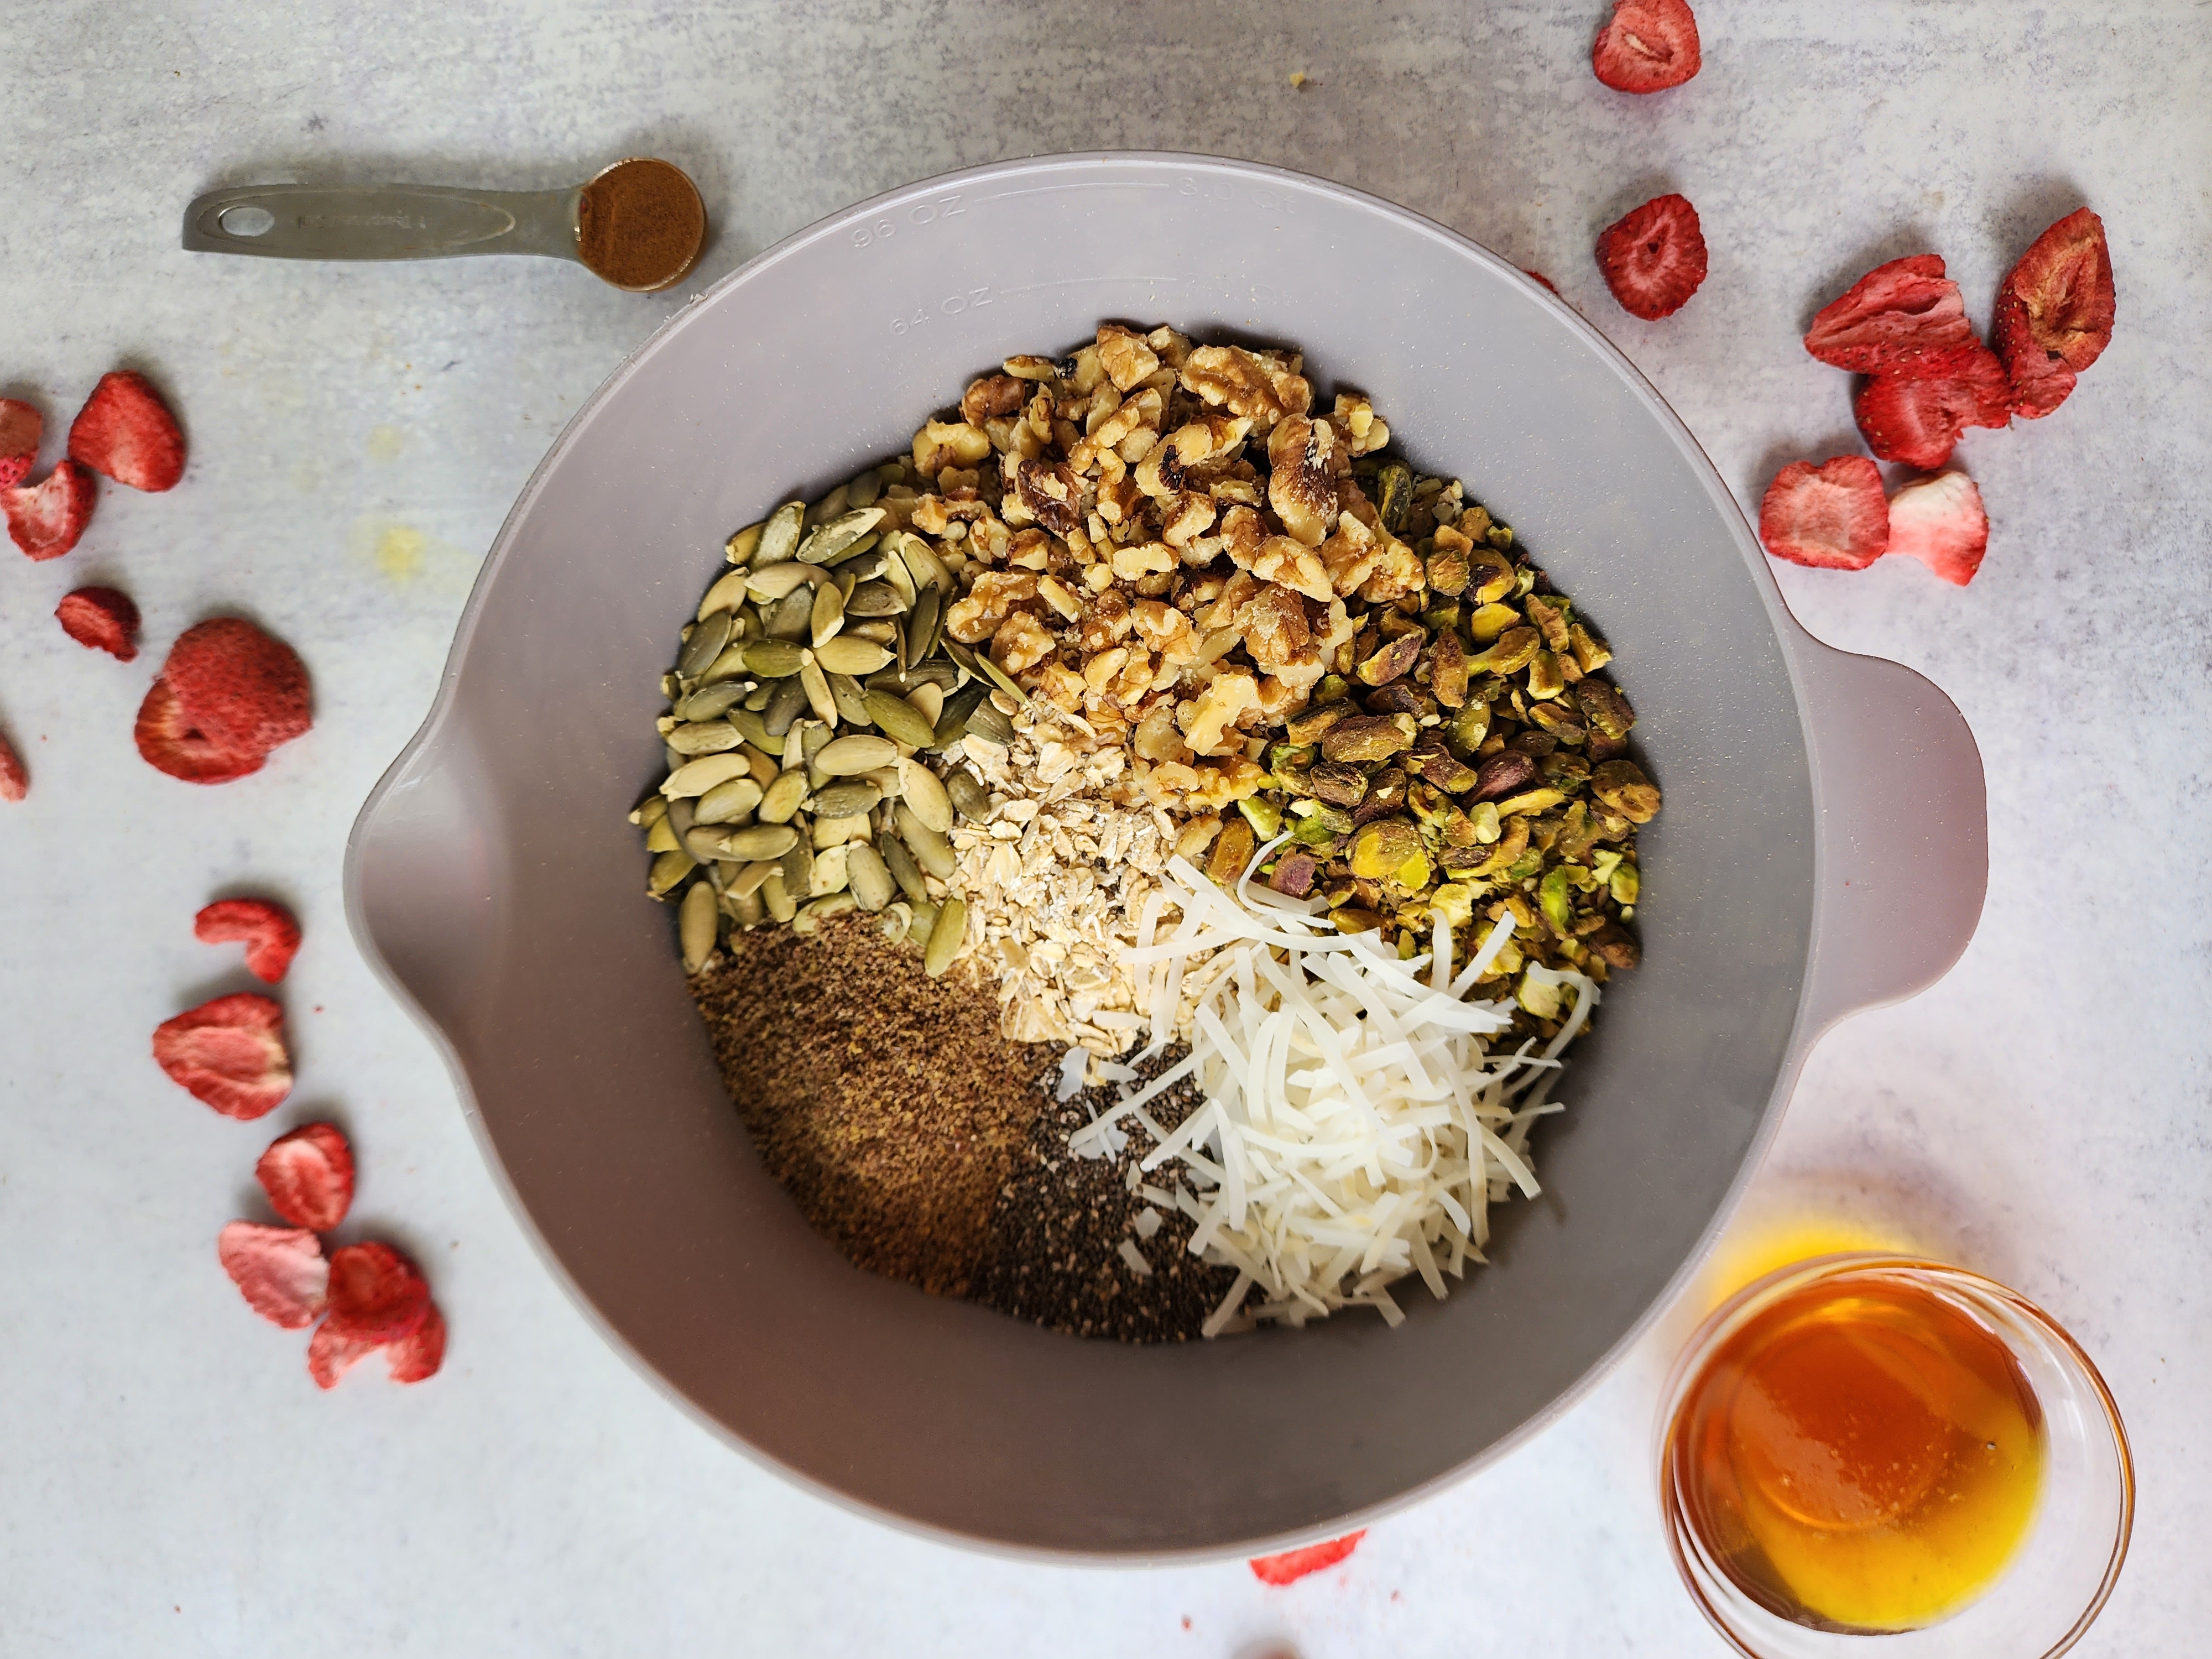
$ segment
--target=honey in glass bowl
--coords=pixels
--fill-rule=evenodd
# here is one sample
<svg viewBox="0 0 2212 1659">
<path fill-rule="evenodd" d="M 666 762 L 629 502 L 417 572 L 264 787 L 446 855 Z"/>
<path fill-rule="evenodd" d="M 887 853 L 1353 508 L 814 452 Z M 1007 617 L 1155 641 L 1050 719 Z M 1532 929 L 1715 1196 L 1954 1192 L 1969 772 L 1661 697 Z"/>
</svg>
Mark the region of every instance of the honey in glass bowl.
<svg viewBox="0 0 2212 1659">
<path fill-rule="evenodd" d="M 1687 1386 L 1664 1446 L 1668 1478 L 1708 1557 L 1747 1595 L 1785 1620 L 1838 1632 L 1893 1632 L 1925 1627 L 1959 1610 L 1993 1583 L 2028 1532 L 2042 1480 L 2044 1433 L 2037 1398 L 2006 1345 L 1965 1309 L 1927 1285 L 1872 1277 L 1806 1284 L 1769 1302 L 1723 1336 Z"/>
</svg>

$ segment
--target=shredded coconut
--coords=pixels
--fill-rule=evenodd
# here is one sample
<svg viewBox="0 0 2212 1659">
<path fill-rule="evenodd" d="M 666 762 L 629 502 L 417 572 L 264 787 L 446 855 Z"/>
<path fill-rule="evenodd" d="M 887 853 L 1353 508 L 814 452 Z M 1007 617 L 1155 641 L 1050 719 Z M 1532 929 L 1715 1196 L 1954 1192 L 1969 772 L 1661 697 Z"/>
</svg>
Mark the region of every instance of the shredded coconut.
<svg viewBox="0 0 2212 1659">
<path fill-rule="evenodd" d="M 1404 1316 L 1388 1287 L 1416 1274 L 1437 1299 L 1487 1242 L 1489 1204 L 1539 1192 L 1525 1144 L 1528 1122 L 1559 1107 L 1541 1099 L 1564 1048 L 1582 1028 L 1600 993 L 1589 977 L 1564 972 L 1552 988 L 1573 990 L 1574 1007 L 1543 1053 L 1491 1054 L 1488 1041 L 1510 1029 L 1516 1004 L 1466 999 L 1504 947 L 1516 924 L 1508 911 L 1455 979 L 1450 924 L 1437 914 L 1431 953 L 1403 960 L 1370 933 L 1339 934 L 1316 904 L 1253 890 L 1250 874 L 1271 848 L 1261 848 L 1232 891 L 1224 891 L 1181 857 L 1168 860 L 1159 891 L 1179 921 L 1166 938 L 1126 946 L 1140 1007 L 1165 996 L 1185 961 L 1204 953 L 1206 983 L 1194 1008 L 1188 1056 L 1070 1137 L 1074 1154 L 1100 1157 L 1125 1118 L 1144 1125 L 1158 1143 L 1141 1165 L 1148 1172 L 1179 1161 L 1209 1193 L 1179 1205 L 1198 1222 L 1188 1248 L 1210 1262 L 1236 1267 L 1239 1279 L 1206 1327 L 1209 1335 L 1228 1328 L 1254 1285 L 1263 1297 L 1245 1316 L 1297 1325 L 1348 1306 L 1372 1307 L 1394 1326 Z M 1196 1074 L 1206 1100 L 1171 1133 L 1160 1134 L 1142 1109 L 1178 1077 Z M 1154 1050 L 1171 1040 L 1172 1023 L 1153 1020 Z"/>
</svg>

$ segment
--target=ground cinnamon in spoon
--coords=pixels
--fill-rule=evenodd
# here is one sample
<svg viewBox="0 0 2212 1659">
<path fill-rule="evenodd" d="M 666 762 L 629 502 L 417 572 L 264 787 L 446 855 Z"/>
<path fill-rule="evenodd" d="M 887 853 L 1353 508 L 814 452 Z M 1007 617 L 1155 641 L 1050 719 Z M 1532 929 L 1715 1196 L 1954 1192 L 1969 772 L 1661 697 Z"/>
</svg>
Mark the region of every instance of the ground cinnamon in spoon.
<svg viewBox="0 0 2212 1659">
<path fill-rule="evenodd" d="M 579 253 L 586 266 L 611 285 L 630 291 L 649 292 L 672 285 L 690 269 L 703 246 L 707 218 L 698 191 L 683 170 L 660 160 L 640 158 L 623 161 L 600 173 L 583 188 L 579 207 Z"/>
</svg>

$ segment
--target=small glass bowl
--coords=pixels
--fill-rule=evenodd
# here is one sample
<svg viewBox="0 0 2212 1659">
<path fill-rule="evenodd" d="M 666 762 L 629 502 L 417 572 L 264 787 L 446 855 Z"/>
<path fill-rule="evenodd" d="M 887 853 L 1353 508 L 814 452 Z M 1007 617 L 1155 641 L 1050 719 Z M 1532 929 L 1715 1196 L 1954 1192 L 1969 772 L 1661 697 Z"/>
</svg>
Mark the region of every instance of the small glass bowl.
<svg viewBox="0 0 2212 1659">
<path fill-rule="evenodd" d="M 1668 1383 L 1657 1427 L 1661 1501 L 1669 1545 L 1686 1587 L 1711 1624 L 1747 1659 L 1864 1659 L 1869 1640 L 1881 1641 L 1885 1659 L 2055 1659 L 2072 1647 L 2099 1613 L 2112 1589 L 2128 1550 L 2134 1506 L 2134 1474 L 2125 1432 L 2115 1403 L 2094 1364 L 2062 1328 L 2017 1293 L 1971 1272 L 1915 1257 L 1851 1252 L 1800 1261 L 1771 1273 L 1736 1293 L 1705 1322 L 1685 1350 Z M 1735 1332 L 1780 1299 L 1812 1285 L 1870 1281 L 1908 1285 L 1946 1300 L 2004 1344 L 2033 1390 L 2044 1418 L 2041 1494 L 2027 1534 L 2000 1577 L 1980 1596 L 1935 1625 L 1895 1632 L 1844 1632 L 1792 1622 L 1740 1589 L 1695 1532 L 1668 1452 L 1680 1416 L 1707 1361 Z"/>
</svg>

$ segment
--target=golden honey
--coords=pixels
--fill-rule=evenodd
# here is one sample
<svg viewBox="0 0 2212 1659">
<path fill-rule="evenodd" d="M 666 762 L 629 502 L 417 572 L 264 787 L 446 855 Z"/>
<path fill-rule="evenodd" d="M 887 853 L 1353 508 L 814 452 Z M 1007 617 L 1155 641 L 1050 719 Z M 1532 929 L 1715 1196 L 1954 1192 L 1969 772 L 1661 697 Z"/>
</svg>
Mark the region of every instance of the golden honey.
<svg viewBox="0 0 2212 1659">
<path fill-rule="evenodd" d="M 1665 1451 L 1686 1519 L 1713 1561 L 1747 1595 L 1781 1616 L 1822 1628 L 1891 1632 L 1925 1626 L 1956 1611 L 1992 1583 L 2026 1534 L 2040 1488 L 2042 1420 L 2033 1394 L 2002 1342 L 1940 1294 L 1918 1285 L 1869 1276 L 1812 1283 L 1782 1296 L 1728 1335 L 1696 1376 L 1674 1420 Z"/>
</svg>

